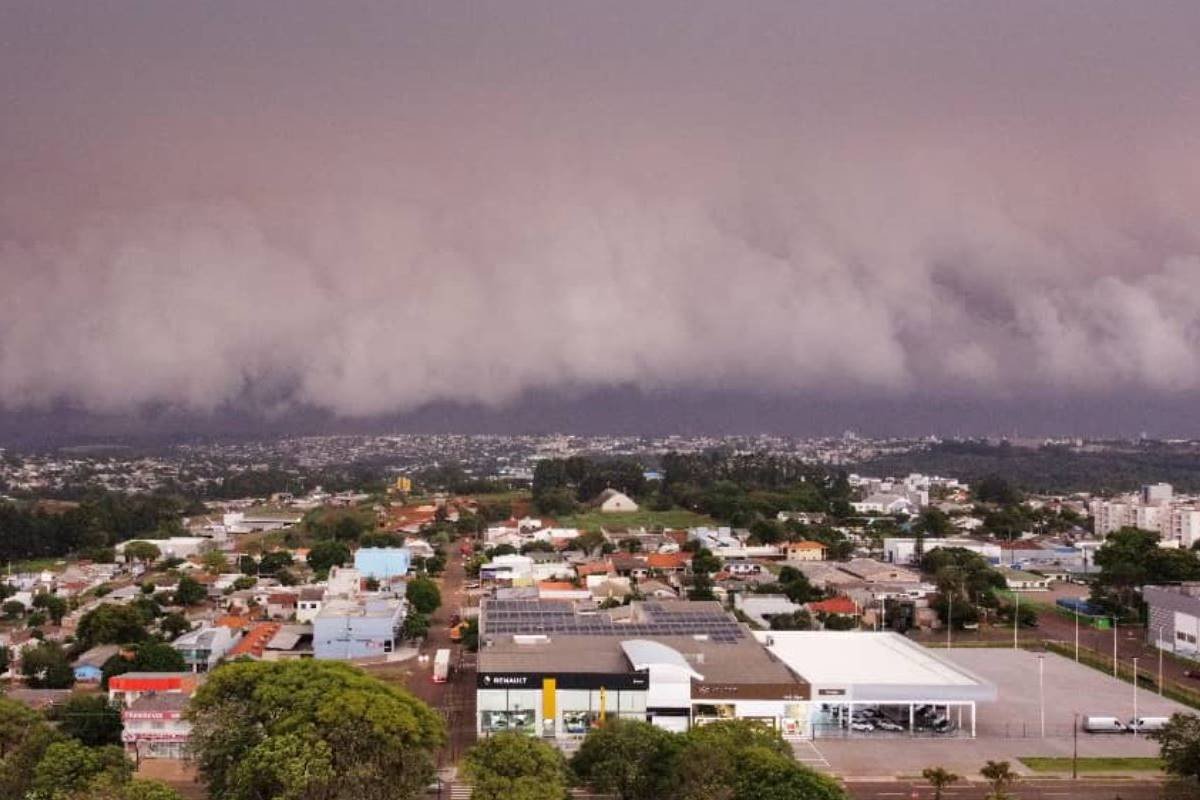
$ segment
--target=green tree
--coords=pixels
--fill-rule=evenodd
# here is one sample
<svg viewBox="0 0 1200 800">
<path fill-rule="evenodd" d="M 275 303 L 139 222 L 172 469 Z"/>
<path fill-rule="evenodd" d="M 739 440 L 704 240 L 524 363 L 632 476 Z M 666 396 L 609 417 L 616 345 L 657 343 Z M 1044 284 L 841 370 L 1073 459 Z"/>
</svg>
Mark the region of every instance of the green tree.
<svg viewBox="0 0 1200 800">
<path fill-rule="evenodd" d="M 806 800 L 846 800 L 846 794 L 837 782 L 795 762 L 790 753 L 786 755 L 761 747 L 748 747 L 739 754 L 736 761 L 734 789 L 732 800 L 795 800 L 800 797 Z"/>
<path fill-rule="evenodd" d="M 930 784 L 934 791 L 934 800 L 941 800 L 944 789 L 956 782 L 960 780 L 960 776 L 941 767 L 931 767 L 923 770 L 921 774 L 924 779 Z"/>
<path fill-rule="evenodd" d="M 201 557 L 201 562 L 208 573 L 215 574 L 220 574 L 228 570 L 229 566 L 229 561 L 225 554 L 219 550 L 214 550 L 205 551 Z"/>
<path fill-rule="evenodd" d="M 597 793 L 615 794 L 620 800 L 655 800 L 668 794 L 672 785 L 674 760 L 681 743 L 674 735 L 647 722 L 617 719 L 589 732 L 571 761 L 571 770 Z"/>
<path fill-rule="evenodd" d="M 770 617 L 770 629 L 779 631 L 798 630 L 813 630 L 814 626 L 812 616 L 808 611 L 801 609 L 791 613 L 775 614 Z"/>
<path fill-rule="evenodd" d="M 333 540 L 324 540 L 314 543 L 307 556 L 307 562 L 314 571 L 321 572 L 326 572 L 333 566 L 342 566 L 351 561 L 351 553 L 349 547 L 344 542 Z"/>
<path fill-rule="evenodd" d="M 121 741 L 122 724 L 120 712 L 104 695 L 84 694 L 74 694 L 63 705 L 54 711 L 54 717 L 58 722 L 60 731 L 89 747 L 108 745 L 119 745 Z"/>
<path fill-rule="evenodd" d="M 69 610 L 67 602 L 59 596 L 47 593 L 42 593 L 35 596 L 33 600 L 33 606 L 44 610 L 55 626 L 60 625 L 63 618 Z"/>
<path fill-rule="evenodd" d="M 132 773 L 132 766 L 120 747 L 110 746 L 91 748 L 72 738 L 48 745 L 34 771 L 32 785 L 37 797 L 49 800 L 70 800 L 86 791 L 93 782 L 103 781 L 120 784 L 128 782 Z"/>
<path fill-rule="evenodd" d="M 22 657 L 22 673 L 25 677 L 27 685 L 31 688 L 64 689 L 73 687 L 75 680 L 74 671 L 63 647 L 56 642 L 43 641 L 34 647 L 26 650 Z"/>
<path fill-rule="evenodd" d="M 13 600 L 4 602 L 0 607 L 5 617 L 10 620 L 15 620 L 24 615 L 26 608 L 21 602 Z"/>
<path fill-rule="evenodd" d="M 406 597 L 410 605 L 418 611 L 425 614 L 431 614 L 441 606 L 441 596 L 437 584 L 429 578 L 419 577 L 408 582 L 407 586 Z"/>
<path fill-rule="evenodd" d="M 416 797 L 433 778 L 433 751 L 444 742 L 444 726 L 436 713 L 406 692 L 368 676 L 348 664 L 309 660 L 284 662 L 233 662 L 214 671 L 193 697 L 188 714 L 193 726 L 190 748 L 211 795 L 218 800 L 257 800 L 261 797 L 334 800 L 389 800 Z"/>
<path fill-rule="evenodd" d="M 418 611 L 412 610 L 407 615 L 403 624 L 402 633 L 405 638 L 410 639 L 418 639 L 427 635 L 430 627 L 430 617 Z"/>
<path fill-rule="evenodd" d="M 185 671 L 187 667 L 181 653 L 168 644 L 160 642 L 145 642 L 135 647 L 131 657 L 127 657 L 127 653 L 120 653 L 109 658 L 102 667 L 102 688 L 107 689 L 109 681 L 112 677 L 130 672 L 178 672 Z"/>
<path fill-rule="evenodd" d="M 1017 781 L 1018 777 L 1011 769 L 1009 762 L 988 760 L 980 772 L 990 786 L 990 791 L 988 797 L 992 800 L 1005 800 L 1008 796 L 1008 789 Z"/>
<path fill-rule="evenodd" d="M 110 603 L 103 603 L 82 616 L 76 630 L 76 640 L 81 648 L 87 649 L 100 644 L 120 644 L 140 641 L 147 636 L 145 625 L 147 621 L 134 605 L 118 605 Z"/>
<path fill-rule="evenodd" d="M 174 604 L 186 607 L 199 604 L 207 598 L 207 592 L 206 587 L 192 577 L 184 575 L 179 580 L 174 595 Z"/>
<path fill-rule="evenodd" d="M 519 733 L 502 733 L 484 740 L 471 749 L 465 757 L 464 771 L 473 784 L 472 800 L 563 800 L 567 794 L 567 769 L 562 754 L 552 745 Z"/>
<path fill-rule="evenodd" d="M 62 734 L 50 726 L 40 714 L 15 701 L 0 697 L 0 798 L 23 798 L 29 790 L 34 770 L 49 745 L 64 738 Z"/>
<path fill-rule="evenodd" d="M 1149 737 L 1157 741 L 1160 746 L 1160 755 L 1168 773 L 1183 778 L 1200 779 L 1200 717 L 1192 713 L 1175 713 L 1161 730 L 1150 733 Z"/>
<path fill-rule="evenodd" d="M 291 554 L 284 550 L 278 550 L 263 554 L 258 563 L 258 573 L 262 575 L 272 575 L 288 567 L 292 566 L 294 560 Z"/>
<path fill-rule="evenodd" d="M 178 612 L 173 612 L 165 615 L 159 620 L 158 625 L 160 633 L 169 640 L 173 640 L 183 634 L 191 630 L 191 624 L 185 616 Z"/>
<path fill-rule="evenodd" d="M 143 563 L 148 565 L 158 560 L 161 556 L 161 552 L 158 546 L 148 541 L 131 541 L 126 544 L 123 551 L 126 561 L 134 561 Z"/>
</svg>

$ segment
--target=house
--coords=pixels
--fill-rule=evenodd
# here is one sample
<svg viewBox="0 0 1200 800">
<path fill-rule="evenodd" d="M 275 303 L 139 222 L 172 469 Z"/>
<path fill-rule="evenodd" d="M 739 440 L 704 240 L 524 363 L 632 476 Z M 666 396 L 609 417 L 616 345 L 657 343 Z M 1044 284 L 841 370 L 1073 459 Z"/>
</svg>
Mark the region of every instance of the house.
<svg viewBox="0 0 1200 800">
<path fill-rule="evenodd" d="M 231 650 L 240 637 L 240 633 L 229 627 L 219 626 L 204 627 L 185 633 L 172 642 L 172 647 L 180 653 L 189 669 L 198 673 L 209 672 Z"/>
<path fill-rule="evenodd" d="M 285 624 L 266 642 L 261 652 L 261 661 L 277 661 L 309 658 L 313 658 L 313 625 Z"/>
<path fill-rule="evenodd" d="M 850 616 L 856 617 L 860 616 L 861 610 L 857 603 L 846 597 L 838 596 L 829 599 L 807 603 L 806 608 L 813 614 L 828 614 Z"/>
<path fill-rule="evenodd" d="M 779 511 L 776 518 L 781 523 L 792 521 L 802 525 L 817 525 L 824 524 L 827 516 L 824 512 Z"/>
<path fill-rule="evenodd" d="M 319 659 L 347 659 L 381 657 L 394 651 L 407 612 L 407 604 L 404 599 L 395 597 L 373 596 L 353 599 L 340 598 L 328 599 L 313 621 L 313 655 Z"/>
<path fill-rule="evenodd" d="M 610 488 L 601 493 L 593 503 L 601 513 L 613 513 L 636 512 L 639 508 L 635 501 L 627 495 L 617 490 Z"/>
<path fill-rule="evenodd" d="M 827 548 L 823 543 L 814 541 L 802 540 L 798 541 L 787 542 L 783 547 L 786 560 L 791 561 L 825 561 Z"/>
<path fill-rule="evenodd" d="M 201 678 L 192 672 L 131 672 L 109 678 L 108 693 L 110 701 L 128 707 L 144 695 L 153 694 L 181 694 L 187 696 L 193 694 Z"/>
<path fill-rule="evenodd" d="M 272 619 L 291 619 L 296 615 L 298 596 L 293 592 L 274 592 L 268 595 L 266 605 L 267 616 Z"/>
<path fill-rule="evenodd" d="M 875 493 L 868 496 L 862 501 L 850 502 L 851 506 L 856 513 L 863 514 L 891 515 L 902 514 L 911 516 L 920 513 L 920 503 L 906 494 Z"/>
<path fill-rule="evenodd" d="M 762 565 L 755 562 L 742 560 L 730 560 L 724 564 L 724 569 L 730 576 L 739 576 L 756 575 L 761 574 L 763 570 Z"/>
<path fill-rule="evenodd" d="M 92 648 L 80 655 L 73 664 L 76 682 L 83 683 L 97 683 L 101 681 L 103 664 L 119 652 L 119 647 L 115 645 L 101 645 Z"/>
<path fill-rule="evenodd" d="M 245 633 L 241 638 L 228 652 L 228 657 L 232 659 L 242 657 L 249 657 L 257 660 L 261 658 L 267 644 L 283 626 L 279 623 L 273 622 L 258 623 Z"/>
<path fill-rule="evenodd" d="M 1048 591 L 1050 587 L 1050 578 L 1043 575 L 1013 569 L 1003 566 L 996 568 L 1004 578 L 1007 588 L 1018 591 Z"/>
<path fill-rule="evenodd" d="M 363 577 L 381 580 L 397 576 L 403 576 L 407 574 L 411 565 L 411 551 L 404 547 L 359 548 L 355 553 L 354 567 Z"/>
<path fill-rule="evenodd" d="M 802 606 L 792 602 L 786 595 L 776 594 L 735 593 L 734 598 L 734 607 L 740 611 L 761 628 L 770 628 L 770 618 L 774 616 L 792 614 L 802 609 Z"/>
<path fill-rule="evenodd" d="M 183 716 L 191 697 L 189 693 L 160 693 L 152 692 L 139 697 L 120 712 L 123 728 L 121 739 L 127 755 L 137 763 L 142 759 L 182 759 L 186 756 L 187 746 L 190 737 L 191 723 Z"/>
<path fill-rule="evenodd" d="M 318 587 L 305 587 L 300 589 L 295 612 L 295 618 L 298 623 L 311 623 L 322 607 L 326 593 L 324 588 Z"/>
<path fill-rule="evenodd" d="M 646 565 L 652 573 L 660 573 L 666 575 L 672 575 L 681 574 L 687 571 L 691 562 L 692 554 L 680 551 L 665 553 L 651 553 L 646 556 Z"/>
</svg>

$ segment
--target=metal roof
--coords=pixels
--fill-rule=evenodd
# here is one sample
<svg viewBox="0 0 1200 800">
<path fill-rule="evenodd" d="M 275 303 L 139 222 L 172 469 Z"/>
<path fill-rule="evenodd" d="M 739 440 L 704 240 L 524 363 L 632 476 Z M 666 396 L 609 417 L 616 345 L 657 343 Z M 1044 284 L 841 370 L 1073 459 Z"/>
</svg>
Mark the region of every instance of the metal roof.
<svg viewBox="0 0 1200 800">
<path fill-rule="evenodd" d="M 642 670 L 657 666 L 677 669 L 698 680 L 702 680 L 704 676 L 694 670 L 683 655 L 676 650 L 659 642 L 639 639 L 621 641 L 621 647 L 635 670 Z"/>
</svg>

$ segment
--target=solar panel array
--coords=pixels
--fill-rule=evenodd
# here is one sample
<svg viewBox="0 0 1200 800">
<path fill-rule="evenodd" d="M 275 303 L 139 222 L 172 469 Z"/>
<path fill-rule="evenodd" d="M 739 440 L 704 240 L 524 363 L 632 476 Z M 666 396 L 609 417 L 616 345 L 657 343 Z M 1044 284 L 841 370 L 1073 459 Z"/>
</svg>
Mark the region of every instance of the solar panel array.
<svg viewBox="0 0 1200 800">
<path fill-rule="evenodd" d="M 569 602 L 518 600 L 491 600 L 485 605 L 484 626 L 486 634 L 507 635 L 555 634 L 606 636 L 682 636 L 705 635 L 713 642 L 734 643 L 745 636 L 745 631 L 735 619 L 718 610 L 677 610 L 656 602 L 642 602 L 640 617 L 627 622 L 616 621 L 607 613 L 578 614 Z"/>
</svg>

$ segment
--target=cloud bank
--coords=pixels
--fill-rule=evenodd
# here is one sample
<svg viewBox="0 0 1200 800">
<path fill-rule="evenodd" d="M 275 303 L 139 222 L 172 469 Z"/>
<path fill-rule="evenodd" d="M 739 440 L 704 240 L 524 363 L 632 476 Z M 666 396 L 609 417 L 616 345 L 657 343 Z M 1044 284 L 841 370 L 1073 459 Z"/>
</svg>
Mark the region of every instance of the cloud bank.
<svg viewBox="0 0 1200 800">
<path fill-rule="evenodd" d="M 234 4 L 195 9 L 126 5 L 108 17 L 33 9 L 2 11 L 0 27 L 19 38 L 0 60 L 0 90 L 19 122 L 0 131 L 0 278 L 0 408 L 27 409 L 64 401 L 107 414 L 153 404 L 202 413 L 235 403 L 261 407 L 313 406 L 347 416 L 391 414 L 446 400 L 499 406 L 530 393 L 612 387 L 912 398 L 1092 397 L 1138 391 L 1172 398 L 1200 389 L 1200 54 L 1196 5 L 980 8 L 880 3 L 845 9 L 802 4 L 658 3 L 592 8 L 520 2 L 454 10 L 365 3 L 337 11 L 304 3 L 286 20 Z"/>
</svg>

